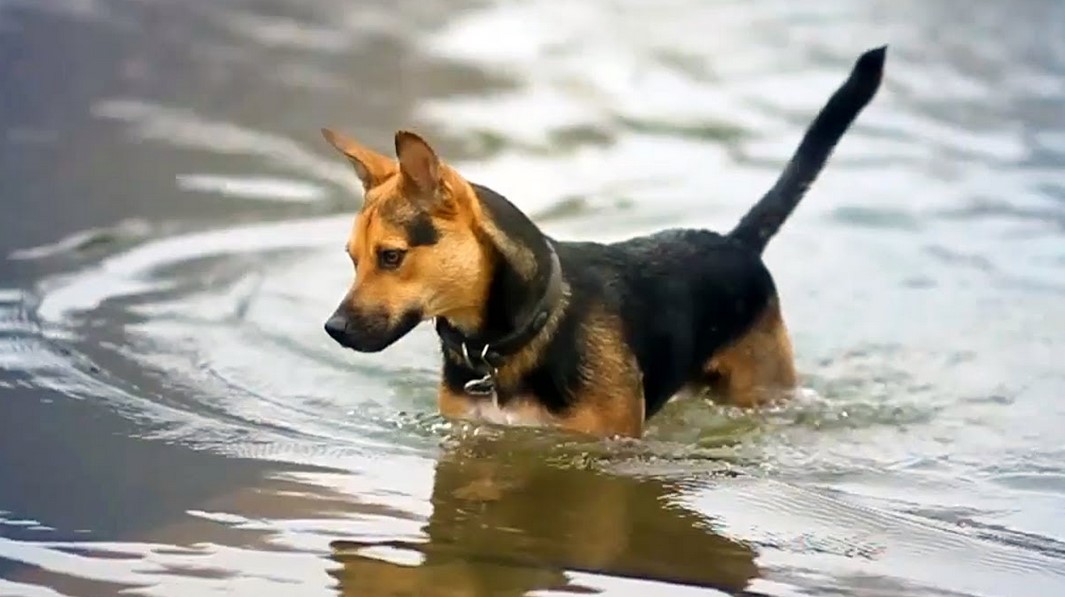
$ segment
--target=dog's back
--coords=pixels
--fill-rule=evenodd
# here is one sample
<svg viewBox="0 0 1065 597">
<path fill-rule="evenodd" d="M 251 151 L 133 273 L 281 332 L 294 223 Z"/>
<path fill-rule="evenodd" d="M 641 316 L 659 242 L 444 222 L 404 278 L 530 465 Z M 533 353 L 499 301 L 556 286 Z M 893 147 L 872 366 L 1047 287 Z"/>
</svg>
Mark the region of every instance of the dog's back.
<svg viewBox="0 0 1065 597">
<path fill-rule="evenodd" d="M 776 294 L 772 279 L 757 253 L 729 238 L 709 230 L 668 230 L 609 245 L 559 242 L 558 249 L 561 258 L 574 266 L 566 270 L 576 300 L 572 308 L 581 309 L 580 297 L 591 297 L 619 315 L 625 327 L 624 332 L 644 373 L 643 381 L 648 417 L 656 412 L 676 390 L 698 375 L 703 365 L 716 349 L 741 335 L 765 308 L 767 301 Z"/>
<path fill-rule="evenodd" d="M 711 363 L 716 353 L 748 336 L 759 321 L 767 317 L 780 319 L 774 282 L 760 255 L 823 168 L 835 145 L 878 89 L 886 50 L 880 47 L 861 55 L 846 82 L 836 91 L 806 131 L 798 149 L 772 188 L 759 200 L 727 236 L 706 230 L 668 230 L 607 245 L 588 243 L 558 243 L 562 260 L 575 266 L 567 269 L 579 296 L 596 296 L 619 314 L 625 325 L 625 334 L 642 368 L 647 416 L 654 414 L 678 389 L 691 384 L 719 385 L 723 376 L 738 374 Z M 790 358 L 790 346 L 768 346 L 787 342 L 782 321 L 756 330 L 755 345 L 744 350 L 786 352 Z"/>
</svg>

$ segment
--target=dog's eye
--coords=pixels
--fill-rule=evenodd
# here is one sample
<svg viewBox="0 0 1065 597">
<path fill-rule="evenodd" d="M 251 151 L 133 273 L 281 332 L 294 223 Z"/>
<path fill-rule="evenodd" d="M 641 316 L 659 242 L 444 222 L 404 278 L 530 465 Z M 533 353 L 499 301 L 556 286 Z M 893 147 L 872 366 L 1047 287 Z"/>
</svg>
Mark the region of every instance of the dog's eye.
<svg viewBox="0 0 1065 597">
<path fill-rule="evenodd" d="M 379 267 L 383 269 L 394 269 L 398 267 L 402 261 L 405 255 L 405 251 L 397 249 L 380 249 L 377 255 Z"/>
</svg>

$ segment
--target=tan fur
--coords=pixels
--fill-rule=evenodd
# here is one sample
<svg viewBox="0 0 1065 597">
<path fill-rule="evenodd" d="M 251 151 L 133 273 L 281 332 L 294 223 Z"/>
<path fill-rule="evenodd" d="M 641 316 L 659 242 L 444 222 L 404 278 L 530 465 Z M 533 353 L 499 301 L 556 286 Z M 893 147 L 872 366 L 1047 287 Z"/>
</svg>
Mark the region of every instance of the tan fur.
<svg viewBox="0 0 1065 597">
<path fill-rule="evenodd" d="M 337 132 L 327 129 L 322 129 L 322 134 L 331 145 L 348 158 L 363 184 L 364 190 L 368 190 L 379 185 L 396 173 L 397 165 L 393 160 Z"/>
<path fill-rule="evenodd" d="M 791 342 L 781 312 L 778 299 L 774 298 L 761 316 L 744 336 L 717 352 L 707 363 L 706 370 L 714 380 L 710 388 L 722 399 L 729 404 L 742 407 L 754 407 L 766 404 L 784 396 L 786 392 L 795 388 L 797 381 Z"/>
<path fill-rule="evenodd" d="M 559 414 L 551 413 L 534 399 L 518 395 L 509 397 L 505 404 L 497 405 L 491 400 L 455 393 L 441 382 L 438 392 L 438 407 L 442 415 L 448 418 L 484 421 L 493 423 L 526 426 L 555 426 L 575 432 L 600 436 L 641 437 L 643 428 L 644 408 L 641 376 L 637 362 L 621 336 L 620 321 L 600 310 L 586 321 L 582 339 L 586 362 L 581 389 L 577 391 L 576 404 L 569 411 Z M 549 324 L 539 336 L 501 369 L 498 381 L 502 387 L 516 382 L 520 376 L 536 365 L 542 357 L 543 347 L 557 322 Z"/>
<path fill-rule="evenodd" d="M 396 221 L 396 214 L 387 211 L 395 198 L 387 197 L 367 205 L 357 218 L 348 245 L 353 261 L 359 265 L 351 292 L 353 308 L 369 305 L 383 307 L 396 318 L 411 309 L 420 309 L 426 317 L 445 316 L 464 316 L 468 313 L 478 313 L 489 282 L 484 272 L 491 267 L 488 254 L 482 250 L 478 241 L 465 225 L 452 221 L 434 221 L 441 234 L 439 242 L 432 246 L 408 247 L 402 223 Z M 397 271 L 381 271 L 376 266 L 376 254 L 380 248 L 404 249 L 408 253 Z"/>
<path fill-rule="evenodd" d="M 638 437 L 642 435 L 645 415 L 641 373 L 635 357 L 622 337 L 622 324 L 619 318 L 598 308 L 584 323 L 583 338 L 586 363 L 582 372 L 583 382 L 577 396 L 576 406 L 559 421 L 560 426 L 573 431 L 602 436 L 618 436 Z"/>
<path fill-rule="evenodd" d="M 345 299 L 354 309 L 373 308 L 386 310 L 393 322 L 412 310 L 419 310 L 425 318 L 446 317 L 460 325 L 475 327 L 480 321 L 481 306 L 487 291 L 492 254 L 476 231 L 482 216 L 480 206 L 470 185 L 450 167 L 437 159 L 431 148 L 419 136 L 403 131 L 397 132 L 397 162 L 335 132 L 323 130 L 325 137 L 352 162 L 366 189 L 364 206 L 355 219 L 346 249 L 356 267 L 356 277 Z M 427 208 L 440 235 L 439 241 L 432 246 L 408 247 L 403 225 L 416 214 L 415 206 Z M 408 253 L 397 271 L 380 271 L 376 263 L 377 251 L 383 248 L 404 250 Z"/>
<path fill-rule="evenodd" d="M 503 255 L 520 274 L 530 276 L 537 267 L 534 255 L 529 249 L 513 242 L 489 220 L 483 220 L 481 229 Z"/>
<path fill-rule="evenodd" d="M 438 393 L 438 410 L 447 419 L 486 422 L 501 425 L 537 427 L 556 426 L 559 420 L 538 401 L 533 398 L 519 395 L 509 397 L 505 404 L 497 405 L 493 400 L 484 398 L 475 398 L 465 394 L 454 393 L 441 382 Z"/>
</svg>

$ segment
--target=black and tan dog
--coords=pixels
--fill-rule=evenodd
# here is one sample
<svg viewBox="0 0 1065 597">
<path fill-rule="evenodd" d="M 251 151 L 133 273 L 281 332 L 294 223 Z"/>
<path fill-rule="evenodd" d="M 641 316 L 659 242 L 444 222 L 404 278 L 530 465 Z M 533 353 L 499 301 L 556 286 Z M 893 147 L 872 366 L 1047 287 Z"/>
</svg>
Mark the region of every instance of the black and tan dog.
<svg viewBox="0 0 1065 597">
<path fill-rule="evenodd" d="M 641 436 L 645 422 L 678 392 L 707 390 L 729 404 L 753 407 L 787 395 L 797 382 L 791 345 L 772 278 L 760 255 L 822 169 L 839 139 L 875 94 L 881 81 L 886 47 L 866 51 L 809 127 L 792 159 L 769 191 L 726 236 L 707 230 L 669 230 L 612 244 L 559 241 L 549 237 L 501 194 L 468 181 L 440 159 L 421 137 L 402 130 L 395 135 L 396 161 L 329 130 L 322 130 L 327 140 L 350 160 L 365 188 L 365 200 L 346 247 L 356 267 L 355 282 L 324 328 L 339 344 L 361 352 L 382 351 L 426 319 L 435 319 L 444 354 L 438 404 L 442 415 L 510 424 L 549 425 L 596 435 Z"/>
</svg>

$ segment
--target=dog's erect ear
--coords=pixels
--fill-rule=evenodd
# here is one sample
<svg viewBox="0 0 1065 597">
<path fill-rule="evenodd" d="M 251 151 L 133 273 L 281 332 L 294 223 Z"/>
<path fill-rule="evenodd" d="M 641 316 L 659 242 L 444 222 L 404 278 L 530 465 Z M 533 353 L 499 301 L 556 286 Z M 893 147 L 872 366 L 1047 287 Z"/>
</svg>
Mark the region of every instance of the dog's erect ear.
<svg viewBox="0 0 1065 597">
<path fill-rule="evenodd" d="M 366 190 L 375 187 L 396 172 L 397 167 L 395 161 L 341 134 L 324 127 L 321 131 L 324 137 L 331 145 L 345 156 L 353 165 Z"/>
<path fill-rule="evenodd" d="M 400 171 L 405 180 L 411 184 L 421 193 L 428 198 L 433 198 L 440 183 L 441 167 L 440 162 L 436 154 L 426 141 L 414 133 L 400 129 L 395 135 L 395 148 L 400 167 Z"/>
</svg>

